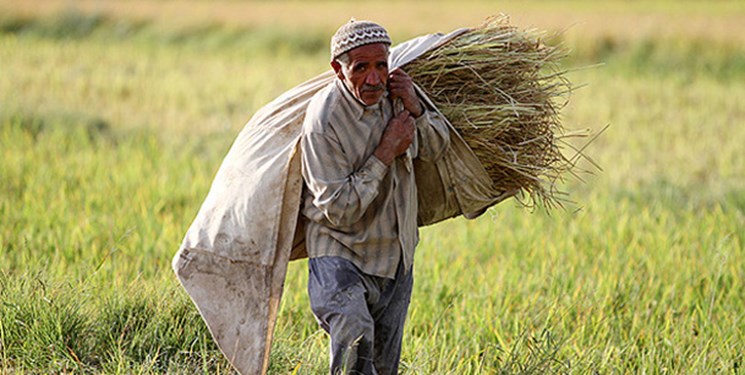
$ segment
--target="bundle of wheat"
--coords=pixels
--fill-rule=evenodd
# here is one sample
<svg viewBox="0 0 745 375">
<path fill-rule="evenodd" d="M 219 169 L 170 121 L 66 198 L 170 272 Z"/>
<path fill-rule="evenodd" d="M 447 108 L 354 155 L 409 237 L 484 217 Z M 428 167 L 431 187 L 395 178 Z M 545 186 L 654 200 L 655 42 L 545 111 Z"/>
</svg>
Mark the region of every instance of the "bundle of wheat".
<svg viewBox="0 0 745 375">
<path fill-rule="evenodd" d="M 481 25 L 432 50 L 409 63 L 403 68 L 427 94 L 458 131 L 486 169 L 497 190 L 507 191 L 519 190 L 518 199 L 526 205 L 540 203 L 549 208 L 561 204 L 563 194 L 555 188 L 557 183 L 574 164 L 562 154 L 564 130 L 560 121 L 559 111 L 565 104 L 572 87 L 558 63 L 567 54 L 564 48 L 543 43 L 539 32 L 521 30 L 510 24 L 505 16 L 489 19 Z"/>
</svg>

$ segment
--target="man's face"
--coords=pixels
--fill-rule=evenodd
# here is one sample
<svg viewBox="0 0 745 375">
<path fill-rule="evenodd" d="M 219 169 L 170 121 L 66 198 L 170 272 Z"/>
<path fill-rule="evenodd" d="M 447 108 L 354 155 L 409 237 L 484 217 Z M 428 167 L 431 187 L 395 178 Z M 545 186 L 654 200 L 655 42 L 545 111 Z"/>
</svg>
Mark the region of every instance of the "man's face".
<svg viewBox="0 0 745 375">
<path fill-rule="evenodd" d="M 366 105 L 373 105 L 379 102 L 387 89 L 388 65 L 388 45 L 381 43 L 363 45 L 348 52 L 349 60 L 349 64 L 341 64 L 336 61 L 332 61 L 331 65 L 339 78 L 344 82 L 356 98 Z"/>
</svg>

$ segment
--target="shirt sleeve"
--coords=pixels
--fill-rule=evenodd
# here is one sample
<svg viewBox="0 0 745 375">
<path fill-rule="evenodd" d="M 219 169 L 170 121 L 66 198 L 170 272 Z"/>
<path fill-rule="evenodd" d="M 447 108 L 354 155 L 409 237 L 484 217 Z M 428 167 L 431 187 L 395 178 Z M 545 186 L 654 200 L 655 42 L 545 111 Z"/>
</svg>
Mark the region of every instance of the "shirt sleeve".
<svg viewBox="0 0 745 375">
<path fill-rule="evenodd" d="M 436 161 L 442 156 L 449 145 L 449 130 L 446 122 L 442 115 L 438 112 L 428 108 L 422 104 L 425 109 L 422 115 L 415 120 L 417 131 L 417 138 L 418 148 L 416 156 L 423 160 L 432 162 Z"/>
<path fill-rule="evenodd" d="M 388 169 L 386 165 L 372 154 L 357 171 L 347 158 L 334 134 L 310 132 L 303 135 L 301 142 L 302 172 L 307 186 L 313 197 L 313 204 L 321 211 L 332 226 L 345 227 L 353 224 L 359 221 L 377 195 L 380 184 Z"/>
</svg>

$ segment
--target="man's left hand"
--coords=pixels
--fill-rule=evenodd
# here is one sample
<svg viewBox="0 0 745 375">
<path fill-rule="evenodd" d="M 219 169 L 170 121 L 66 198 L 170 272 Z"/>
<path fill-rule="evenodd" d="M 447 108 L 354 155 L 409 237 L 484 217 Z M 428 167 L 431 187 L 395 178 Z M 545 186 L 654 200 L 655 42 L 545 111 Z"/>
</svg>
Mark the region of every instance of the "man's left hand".
<svg viewBox="0 0 745 375">
<path fill-rule="evenodd" d="M 409 75 L 399 67 L 390 72 L 388 79 L 388 86 L 391 100 L 395 100 L 397 97 L 401 99 L 404 107 L 415 119 L 423 114 L 423 109 L 415 91 L 413 81 Z"/>
</svg>

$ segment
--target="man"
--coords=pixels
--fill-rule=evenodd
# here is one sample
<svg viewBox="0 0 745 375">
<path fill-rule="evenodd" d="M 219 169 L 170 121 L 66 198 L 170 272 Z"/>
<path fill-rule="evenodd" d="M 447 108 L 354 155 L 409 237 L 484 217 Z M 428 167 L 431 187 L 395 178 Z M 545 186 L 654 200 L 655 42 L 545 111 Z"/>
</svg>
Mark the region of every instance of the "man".
<svg viewBox="0 0 745 375">
<path fill-rule="evenodd" d="M 331 41 L 331 63 L 337 78 L 311 100 L 306 114 L 301 141 L 302 172 L 305 183 L 303 214 L 307 219 L 306 241 L 309 257 L 309 296 L 313 312 L 322 327 L 331 337 L 331 373 L 397 374 L 403 329 L 412 287 L 412 265 L 415 247 L 418 241 L 417 216 L 417 197 L 412 158 L 434 161 L 443 154 L 449 143 L 448 128 L 439 114 L 427 108 L 417 97 L 411 78 L 401 69 L 388 70 L 390 38 L 386 30 L 373 22 L 352 20 L 337 31 Z"/>
</svg>

